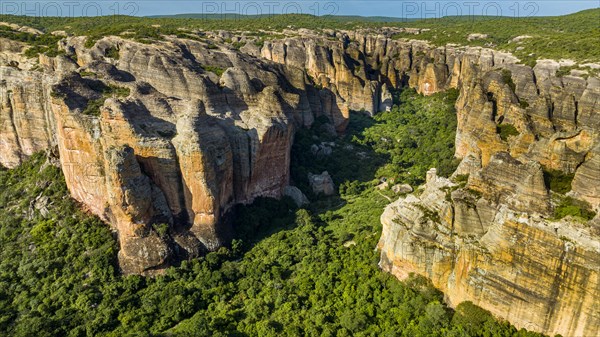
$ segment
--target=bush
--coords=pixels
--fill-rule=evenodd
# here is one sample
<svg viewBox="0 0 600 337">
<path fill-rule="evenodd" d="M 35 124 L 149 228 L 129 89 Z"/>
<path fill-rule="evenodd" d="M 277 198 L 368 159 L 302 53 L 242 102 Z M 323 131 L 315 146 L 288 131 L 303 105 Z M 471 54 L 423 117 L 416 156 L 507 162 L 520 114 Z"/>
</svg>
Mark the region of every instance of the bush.
<svg viewBox="0 0 600 337">
<path fill-rule="evenodd" d="M 502 75 L 503 82 L 507 84 L 511 89 L 514 93 L 516 90 L 516 86 L 512 79 L 512 74 L 510 70 L 506 69 L 502 69 L 501 73 Z"/>
<path fill-rule="evenodd" d="M 555 76 L 558 77 L 563 77 L 569 75 L 570 75 L 572 69 L 573 71 L 574 67 L 570 66 L 562 66 L 556 71 Z"/>
<path fill-rule="evenodd" d="M 105 57 L 110 58 L 117 60 L 119 60 L 120 56 L 119 51 L 120 50 L 115 47 L 111 46 L 112 47 L 108 47 L 105 51 Z"/>
<path fill-rule="evenodd" d="M 83 77 L 92 77 L 96 78 L 97 76 L 98 75 L 94 72 L 86 71 L 80 71 L 79 75 L 80 74 Z"/>
<path fill-rule="evenodd" d="M 551 191 L 562 194 L 565 194 L 571 190 L 571 184 L 574 177 L 574 173 L 569 174 L 558 170 L 546 169 L 545 167 L 543 170 L 544 179 L 546 187 L 550 189 Z"/>
<path fill-rule="evenodd" d="M 221 77 L 225 70 L 225 69 L 219 67 L 213 66 L 205 65 L 201 67 L 206 71 L 207 71 L 211 72 L 215 74 L 219 77 Z"/>
<path fill-rule="evenodd" d="M 97 88 L 101 93 L 102 97 L 95 99 L 90 99 L 87 104 L 85 108 L 83 109 L 82 114 L 90 116 L 100 116 L 100 109 L 104 104 L 107 98 L 112 97 L 118 97 L 123 98 L 129 96 L 130 92 L 129 88 L 117 86 L 112 84 L 106 85 L 102 84 Z"/>
<path fill-rule="evenodd" d="M 582 200 L 575 199 L 571 197 L 562 197 L 559 203 L 555 206 L 553 215 L 554 219 L 559 220 L 565 217 L 570 216 L 576 217 L 582 220 L 587 221 L 592 220 L 597 214 L 591 210 L 591 206 L 586 202 Z"/>
<path fill-rule="evenodd" d="M 500 136 L 500 138 L 504 141 L 508 141 L 509 137 L 513 136 L 517 136 L 520 134 L 516 128 L 513 125 L 509 124 L 498 124 L 497 127 L 496 131 Z"/>
<path fill-rule="evenodd" d="M 88 100 L 88 102 L 85 108 L 83 109 L 82 114 L 89 116 L 96 116 L 96 117 L 100 116 L 100 109 L 103 105 L 106 99 L 104 96 L 103 98 L 93 99 Z"/>
</svg>

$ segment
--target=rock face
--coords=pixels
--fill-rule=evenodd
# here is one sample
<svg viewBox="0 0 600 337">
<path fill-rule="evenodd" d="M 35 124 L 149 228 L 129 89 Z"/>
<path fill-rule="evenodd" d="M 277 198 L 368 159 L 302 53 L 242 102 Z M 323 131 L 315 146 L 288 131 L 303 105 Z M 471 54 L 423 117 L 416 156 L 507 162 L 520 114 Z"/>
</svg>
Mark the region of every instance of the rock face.
<svg viewBox="0 0 600 337">
<path fill-rule="evenodd" d="M 421 216 L 408 217 L 405 221 L 410 230 L 402 230 L 402 224 L 385 220 L 380 247 L 382 251 L 382 268 L 403 278 L 411 270 L 432 278 L 435 285 L 448 292 L 450 304 L 470 300 L 521 327 L 550 334 L 557 333 L 567 336 L 598 335 L 599 312 L 592 302 L 598 295 L 598 218 L 581 227 L 574 219 L 552 221 L 553 195 L 544 183 L 543 169 L 556 170 L 575 175 L 569 195 L 588 202 L 597 213 L 600 209 L 598 150 L 600 125 L 600 81 L 597 77 L 555 76 L 559 63 L 542 59 L 534 68 L 519 64 L 512 55 L 483 48 L 465 48 L 453 46 L 434 48 L 422 42 L 388 39 L 391 30 L 382 29 L 376 32 L 355 31 L 335 33 L 341 41 L 325 41 L 312 38 L 277 40 L 265 45 L 260 52 L 263 57 L 286 65 L 305 69 L 324 94 L 335 94 L 334 111 L 361 110 L 371 113 L 388 109 L 386 90 L 407 85 L 426 95 L 451 88 L 458 88 L 456 156 L 463 159 L 455 175 L 470 175 L 468 188 L 458 189 L 447 196 L 446 191 L 430 194 L 426 200 L 413 202 L 429 210 L 413 209 L 437 221 L 433 229 L 426 229 Z M 414 247 L 434 247 L 414 251 L 414 261 L 396 251 L 403 241 Z M 449 233 L 459 232 L 472 240 L 464 242 L 452 233 L 444 240 L 444 227 L 437 223 L 445 221 Z M 339 131 L 345 126 L 346 120 L 332 111 L 332 118 Z M 533 243 L 532 250 L 536 256 L 524 257 L 529 236 Z M 393 218 L 412 212 L 406 207 L 396 207 Z M 480 251 L 491 251 L 485 264 L 480 264 Z M 430 210 L 435 200 L 453 200 Z M 436 253 L 447 257 L 438 263 Z M 469 285 L 461 288 L 450 284 Z M 587 275 L 580 279 L 573 275 Z M 549 259 L 542 258 L 547 251 Z M 480 274 L 490 276 L 484 280 Z"/>
<path fill-rule="evenodd" d="M 118 232 L 121 249 L 118 257 L 124 273 L 151 273 L 181 258 L 193 257 L 226 244 L 231 234 L 225 218 L 230 208 L 237 203 L 249 203 L 258 196 L 280 197 L 288 184 L 290 152 L 294 129 L 311 124 L 314 116 L 321 112 L 312 109 L 309 101 L 319 98 L 307 91 L 305 73 L 229 50 L 213 50 L 196 41 L 172 39 L 149 45 L 113 37 L 100 39 L 91 50 L 84 47 L 85 37 L 73 37 L 62 40 L 64 50 L 71 56 L 47 59 L 40 70 L 32 69 L 33 61 L 19 58 L 24 46 L 11 42 L 2 44 L 2 57 L 18 59 L 21 67 L 0 67 L 2 107 L 0 122 L 0 163 L 12 168 L 34 152 L 57 148 L 69 190 L 74 198 L 112 225 Z M 170 229 L 168 235 L 159 235 L 155 229 L 164 224 Z M 223 71 L 219 76 L 203 69 L 206 64 Z M 118 49 L 119 58 L 108 58 L 106 51 Z"/>
<path fill-rule="evenodd" d="M 319 174 L 308 174 L 308 179 L 310 186 L 315 194 L 322 194 L 328 196 L 335 194 L 335 187 L 332 179 L 328 172 L 324 171 L 323 173 Z"/>
<path fill-rule="evenodd" d="M 559 333 L 565 336 L 597 336 L 600 317 L 596 303 L 600 290 L 598 264 L 600 264 L 600 242 L 589 226 L 575 221 L 550 221 L 533 208 L 526 211 L 517 211 L 501 200 L 484 197 L 473 189 L 479 182 L 471 178 L 465 187 L 461 187 L 447 179 L 432 174 L 428 178 L 422 194 L 402 197 L 387 207 L 382 215 L 383 231 L 379 244 L 381 251 L 380 267 L 402 279 L 413 273 L 424 275 L 445 293 L 449 305 L 456 305 L 463 301 L 470 301 L 487 309 L 519 327 L 551 334 Z M 520 188 L 543 188 L 537 183 L 528 181 L 529 172 L 522 168 L 519 173 L 524 182 Z M 516 164 L 508 161 L 507 167 Z M 501 156 L 493 161 L 503 160 Z"/>
<path fill-rule="evenodd" d="M 213 44 L 169 37 L 150 45 L 115 37 L 102 38 L 91 48 L 85 48 L 85 37 L 64 37 L 59 43 L 66 56 L 27 59 L 23 54 L 26 45 L 4 39 L 0 41 L 0 164 L 12 168 L 37 150 L 57 152 L 72 196 L 113 226 L 119 235 L 121 267 L 125 273 L 153 273 L 179 259 L 193 257 L 226 244 L 231 233 L 227 219 L 231 206 L 262 196 L 280 197 L 288 187 L 290 151 L 295 129 L 311 126 L 315 118 L 325 117 L 330 123 L 321 126 L 332 132 L 344 132 L 351 109 L 371 114 L 391 108 L 393 91 L 407 85 L 426 95 L 451 88 L 458 89 L 456 155 L 462 161 L 455 175 L 469 176 L 466 186 L 459 186 L 430 172 L 425 190 L 418 196 L 412 193 L 389 206 L 382 218 L 384 228 L 379 246 L 382 251 L 381 267 L 402 278 L 413 271 L 430 277 L 439 288 L 446 291 L 451 305 L 468 299 L 517 325 L 538 331 L 573 336 L 598 334 L 600 314 L 593 303 L 598 297 L 598 218 L 584 226 L 571 219 L 552 221 L 553 195 L 544 183 L 543 168 L 574 175 L 571 197 L 589 202 L 597 212 L 600 207 L 599 173 L 600 81 L 597 77 L 555 76 L 559 63 L 541 60 L 534 69 L 521 64 L 511 55 L 483 48 L 450 46 L 434 47 L 424 42 L 392 39 L 397 30 L 385 28 L 377 30 L 337 31 L 322 35 L 304 30 L 257 46 L 250 41 L 238 51 L 217 35 L 207 34 Z M 313 184 L 317 191 L 334 192 L 332 184 L 322 182 Z M 316 144 L 316 154 L 326 155 L 327 149 Z"/>
<path fill-rule="evenodd" d="M 289 197 L 293 199 L 297 206 L 300 207 L 307 205 L 309 202 L 308 198 L 303 194 L 301 190 L 294 186 L 287 186 L 284 190 L 284 195 Z"/>
<path fill-rule="evenodd" d="M 397 194 L 405 194 L 413 192 L 413 188 L 409 185 L 407 184 L 397 184 L 393 186 L 392 187 L 392 191 Z"/>
<path fill-rule="evenodd" d="M 430 172 L 422 193 L 410 194 L 389 205 L 382 216 L 383 230 L 379 244 L 382 268 L 403 279 L 412 273 L 424 275 L 446 294 L 449 304 L 456 305 L 463 301 L 471 301 L 519 327 L 550 334 L 569 336 L 594 336 L 599 334 L 600 312 L 594 302 L 600 295 L 599 275 L 600 249 L 600 216 L 588 222 L 568 217 L 561 220 L 554 220 L 553 210 L 561 196 L 550 191 L 544 180 L 543 170 L 554 170 L 574 175 L 569 196 L 589 203 L 591 210 L 600 211 L 598 187 L 600 180 L 598 146 L 600 142 L 600 80 L 594 77 L 584 78 L 574 76 L 554 77 L 558 65 L 550 61 L 542 61 L 533 69 L 517 64 L 506 55 L 485 49 L 459 51 L 448 48 L 430 54 L 434 62 L 424 65 L 424 73 L 409 78 L 409 84 L 426 94 L 453 87 L 458 88 L 456 154 L 462 161 L 454 175 L 456 183 Z M 457 183 L 468 176 L 467 183 Z M 446 70 L 439 65 L 446 62 Z"/>
</svg>

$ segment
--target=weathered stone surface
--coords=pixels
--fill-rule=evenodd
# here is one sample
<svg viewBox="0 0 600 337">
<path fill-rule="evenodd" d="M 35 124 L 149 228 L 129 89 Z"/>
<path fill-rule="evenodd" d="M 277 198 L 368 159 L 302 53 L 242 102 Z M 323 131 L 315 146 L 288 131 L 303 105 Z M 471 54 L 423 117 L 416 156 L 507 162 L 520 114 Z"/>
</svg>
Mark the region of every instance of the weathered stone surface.
<svg viewBox="0 0 600 337">
<path fill-rule="evenodd" d="M 434 285 L 444 291 L 449 304 L 456 305 L 463 301 L 470 301 L 489 310 L 495 315 L 508 320 L 517 326 L 552 334 L 560 333 L 566 336 L 597 336 L 600 316 L 594 303 L 600 294 L 598 267 L 600 260 L 600 242 L 587 225 L 563 221 L 553 222 L 528 213 L 511 210 L 507 205 L 497 203 L 474 194 L 467 188 L 455 190 L 446 198 L 451 182 L 441 177 L 430 177 L 420 197 L 410 194 L 387 206 L 381 218 L 384 227 L 379 244 L 381 251 L 380 267 L 402 279 L 415 272 L 431 279 Z"/>
<path fill-rule="evenodd" d="M 297 206 L 300 207 L 306 206 L 309 202 L 308 198 L 303 194 L 301 190 L 294 186 L 286 186 L 284 190 L 284 195 L 289 197 L 293 199 Z"/>
<path fill-rule="evenodd" d="M 92 49 L 85 48 L 83 37 L 63 39 L 63 47 L 72 52 L 88 76 L 80 77 L 69 58 L 44 58 L 45 69 L 41 72 L 0 66 L 3 81 L 0 87 L 2 107 L 0 136 L 1 164 L 12 168 L 28 155 L 57 146 L 68 187 L 73 197 L 114 227 L 119 232 L 121 269 L 126 273 L 153 273 L 169 265 L 174 259 L 192 257 L 225 244 L 231 234 L 223 217 L 235 203 L 249 203 L 259 196 L 280 197 L 289 182 L 290 149 L 295 128 L 310 125 L 315 114 L 311 101 L 320 100 L 317 92 L 308 92 L 302 70 L 295 70 L 230 51 L 212 50 L 195 41 L 171 40 L 149 45 L 113 37 L 102 38 Z M 3 57 L 20 59 L 21 46 L 3 46 Z M 168 226 L 170 239 L 157 236 L 154 227 L 163 224 Z M 221 78 L 202 69 L 205 64 L 225 69 Z M 119 60 L 106 58 L 107 48 L 119 49 Z M 100 102 L 98 110 L 83 113 L 92 102 Z M 117 90 L 115 94 L 104 94 L 110 85 Z"/>
<path fill-rule="evenodd" d="M 309 183 L 312 190 L 315 194 L 323 194 L 328 196 L 335 194 L 335 187 L 332 179 L 328 172 L 325 171 L 320 174 L 313 174 L 309 173 L 308 176 Z"/>
<path fill-rule="evenodd" d="M 393 186 L 392 187 L 392 191 L 397 194 L 405 194 L 413 192 L 413 188 L 409 185 L 407 184 L 397 184 Z"/>
<path fill-rule="evenodd" d="M 550 196 L 545 184 L 542 170 L 540 165 L 536 162 L 523 163 L 513 158 L 507 152 L 497 152 L 491 159 L 487 166 L 470 176 L 467 187 L 473 190 L 480 192 L 486 199 L 494 200 L 498 203 L 506 204 L 515 210 L 524 212 L 548 214 L 550 210 Z"/>
<path fill-rule="evenodd" d="M 590 203 L 600 215 L 600 145 L 596 145 L 594 149 L 588 153 L 587 157 L 584 163 L 577 168 L 572 184 L 572 191 L 574 195 Z"/>
</svg>

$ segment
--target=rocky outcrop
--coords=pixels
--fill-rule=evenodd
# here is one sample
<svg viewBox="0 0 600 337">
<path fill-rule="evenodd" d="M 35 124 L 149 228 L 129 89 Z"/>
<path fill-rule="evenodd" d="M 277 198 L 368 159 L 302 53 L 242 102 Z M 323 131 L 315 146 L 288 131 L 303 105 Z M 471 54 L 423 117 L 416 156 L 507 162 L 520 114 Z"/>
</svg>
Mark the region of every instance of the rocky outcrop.
<svg viewBox="0 0 600 337">
<path fill-rule="evenodd" d="M 73 197 L 94 213 L 113 225 L 119 235 L 120 246 L 119 259 L 124 273 L 152 273 L 181 258 L 193 257 L 226 244 L 231 234 L 225 218 L 230 208 L 237 203 L 249 203 L 259 196 L 280 197 L 289 181 L 290 150 L 295 128 L 310 125 L 318 112 L 309 103 L 318 95 L 307 91 L 305 73 L 228 50 L 214 50 L 199 42 L 173 39 L 149 45 L 113 37 L 100 39 L 91 50 L 84 47 L 85 37 L 72 37 L 61 42 L 69 57 L 48 58 L 41 68 L 35 69 L 33 60 L 25 60 L 17 66 L 2 66 L 2 106 L 0 139 L 1 161 L 4 166 L 13 167 L 26 157 L 38 151 L 57 148 L 67 183 Z M 2 56 L 18 58 L 25 46 L 12 43 Z M 168 235 L 159 234 L 156 227 L 168 227 Z M 119 56 L 108 54 L 109 50 L 117 50 Z"/>
<path fill-rule="evenodd" d="M 322 194 L 328 196 L 335 194 L 335 187 L 332 179 L 328 172 L 325 171 L 320 174 L 313 174 L 309 173 L 308 178 L 309 184 L 312 190 L 316 194 Z"/>
<path fill-rule="evenodd" d="M 600 313 L 592 302 L 599 296 L 598 263 L 600 256 L 599 218 L 590 221 L 572 218 L 555 219 L 553 211 L 564 197 L 550 190 L 544 179 L 544 171 L 560 171 L 574 176 L 568 196 L 587 202 L 597 213 L 600 209 L 597 187 L 600 177 L 597 152 L 600 141 L 599 112 L 600 95 L 598 78 L 570 76 L 556 77 L 557 62 L 540 61 L 534 69 L 516 63 L 507 55 L 484 49 L 453 50 L 449 47 L 428 53 L 431 62 L 409 78 L 409 84 L 424 94 L 455 87 L 461 92 L 456 104 L 458 123 L 455 155 L 462 160 L 454 176 L 456 183 L 429 172 L 426 186 L 388 206 L 382 216 L 383 230 L 379 245 L 381 252 L 381 267 L 400 278 L 416 273 L 430 278 L 436 286 L 445 292 L 449 303 L 454 306 L 463 301 L 471 301 L 520 327 L 550 334 L 558 333 L 567 336 L 597 336 Z M 469 182 L 459 184 L 466 176 Z"/>
<path fill-rule="evenodd" d="M 379 245 L 381 252 L 380 267 L 403 280 L 412 272 L 430 278 L 435 286 L 444 291 L 449 305 L 456 305 L 464 301 L 471 301 L 519 327 L 551 334 L 559 333 L 565 336 L 593 336 L 598 334 L 600 313 L 594 303 L 600 294 L 599 286 L 600 243 L 597 233 L 588 225 L 570 219 L 554 221 L 547 218 L 534 207 L 518 211 L 510 204 L 492 194 L 481 194 L 475 190 L 481 186 L 479 178 L 471 178 L 464 188 L 446 178 L 438 177 L 433 170 L 429 175 L 421 195 L 410 194 L 387 206 L 381 218 L 383 230 Z M 527 164 L 518 164 L 506 155 L 492 158 L 496 166 L 505 166 L 507 172 L 515 165 L 524 166 L 511 173 L 518 179 L 514 191 L 543 189 L 543 181 L 531 180 Z M 495 183 L 505 180 L 501 176 Z"/>
<path fill-rule="evenodd" d="M 451 88 L 458 89 L 456 155 L 462 161 L 455 175 L 469 175 L 469 187 L 450 191 L 456 186 L 444 186 L 440 192 L 425 194 L 426 199 L 412 201 L 410 206 L 395 207 L 393 218 L 408 214 L 404 221 L 385 221 L 380 246 L 382 250 L 382 267 L 400 277 L 412 271 L 431 277 L 435 285 L 448 292 L 451 305 L 470 300 L 521 327 L 536 331 L 574 336 L 597 335 L 598 312 L 591 303 L 598 296 L 597 269 L 593 267 L 598 258 L 598 218 L 582 226 L 574 219 L 552 220 L 555 195 L 544 182 L 544 171 L 555 170 L 575 175 L 568 195 L 588 202 L 593 210 L 600 211 L 599 195 L 596 187 L 599 180 L 597 148 L 599 143 L 600 91 L 598 77 L 556 76 L 560 63 L 543 59 L 533 68 L 520 64 L 512 55 L 483 48 L 468 48 L 449 46 L 434 48 L 424 42 L 388 39 L 394 29 L 374 31 L 335 32 L 334 39 L 292 38 L 266 43 L 259 53 L 264 57 L 292 67 L 305 68 L 321 92 L 334 93 L 337 110 L 363 110 L 370 113 L 387 109 L 384 91 L 408 85 L 427 95 Z M 517 239 L 527 240 L 528 235 L 538 240 L 532 248 L 539 256 L 523 258 L 527 247 Z M 416 249 L 412 257 L 405 257 L 396 250 L 404 243 Z M 332 115 L 338 130 L 343 129 L 345 121 Z M 485 264 L 478 264 L 485 249 L 491 251 Z M 481 281 L 475 276 L 487 273 L 491 279 Z M 437 225 L 428 227 L 422 222 L 430 219 Z M 435 208 L 437 200 L 452 200 Z M 453 231 L 471 240 L 464 243 Z M 462 288 L 447 284 L 473 284 Z M 339 59 L 340 49 L 344 49 L 346 57 Z M 584 275 L 583 280 L 565 275 Z M 549 259 L 541 258 L 547 251 Z M 438 261 L 437 253 L 445 258 Z M 579 257 L 571 259 L 571 252 Z M 494 245 L 502 249 L 491 250 Z"/>
<path fill-rule="evenodd" d="M 284 190 L 284 195 L 291 198 L 296 204 L 298 207 L 302 207 L 307 205 L 309 202 L 308 198 L 305 196 L 301 190 L 294 186 L 287 186 Z"/>
</svg>

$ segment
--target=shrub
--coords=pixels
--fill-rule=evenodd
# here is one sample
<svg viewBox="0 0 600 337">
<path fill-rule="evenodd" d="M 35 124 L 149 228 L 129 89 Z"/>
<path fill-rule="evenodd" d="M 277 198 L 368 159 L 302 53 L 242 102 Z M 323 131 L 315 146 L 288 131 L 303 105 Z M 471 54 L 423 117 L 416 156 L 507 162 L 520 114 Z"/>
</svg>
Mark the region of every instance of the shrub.
<svg viewBox="0 0 600 337">
<path fill-rule="evenodd" d="M 94 47 L 99 38 L 100 37 L 90 35 L 89 36 L 88 35 L 84 44 L 84 47 L 89 49 L 90 48 Z"/>
<path fill-rule="evenodd" d="M 152 226 L 154 230 L 158 235 L 160 237 L 166 237 L 169 233 L 169 225 L 165 223 L 161 223 L 159 224 L 155 224 Z"/>
<path fill-rule="evenodd" d="M 114 85 L 113 86 L 112 84 L 108 86 L 108 90 L 104 93 L 107 95 L 113 95 L 119 97 L 126 97 L 130 95 L 130 89 L 126 87 L 122 87 Z"/>
<path fill-rule="evenodd" d="M 99 98 L 89 100 L 86 107 L 83 109 L 82 114 L 90 116 L 100 116 L 100 109 L 104 104 L 105 100 L 110 97 L 118 97 L 123 98 L 129 96 L 130 92 L 129 88 L 117 86 L 111 84 L 107 85 L 101 84 L 98 89 L 101 93 L 101 97 Z"/>
<path fill-rule="evenodd" d="M 518 136 L 519 134 L 518 130 L 512 125 L 510 124 L 498 124 L 496 130 L 500 137 L 503 141 L 507 141 L 509 137 L 514 136 Z"/>
<path fill-rule="evenodd" d="M 241 42 L 234 42 L 230 45 L 235 49 L 238 50 L 242 47 L 245 46 L 245 43 Z"/>
<path fill-rule="evenodd" d="M 115 47 L 111 46 L 112 47 L 108 47 L 105 51 L 105 57 L 110 58 L 117 60 L 119 60 L 120 56 L 119 51 L 120 50 Z"/>
<path fill-rule="evenodd" d="M 103 98 L 94 99 L 90 99 L 87 104 L 85 108 L 83 109 L 82 114 L 89 116 L 100 116 L 100 109 L 103 105 L 106 98 L 102 97 Z"/>
<path fill-rule="evenodd" d="M 571 197 L 564 197 L 560 199 L 560 201 L 555 207 L 553 217 L 557 220 L 561 219 L 567 216 L 571 216 L 579 218 L 585 221 L 592 220 L 597 214 L 591 210 L 591 206 L 586 202 L 582 200 L 575 199 Z"/>
<path fill-rule="evenodd" d="M 570 66 L 562 66 L 556 71 L 555 76 L 557 77 L 561 77 L 565 76 L 570 75 L 571 71 L 574 68 Z"/>
<path fill-rule="evenodd" d="M 83 77 L 92 77 L 96 78 L 97 76 L 98 75 L 94 72 L 86 71 L 81 71 L 79 74 Z"/>
<path fill-rule="evenodd" d="M 216 66 L 204 65 L 201 67 L 206 71 L 208 71 L 214 73 L 218 76 L 221 77 L 225 70 L 225 69 Z"/>
<path fill-rule="evenodd" d="M 574 177 L 574 173 L 570 173 L 572 174 L 562 172 L 562 171 L 543 168 L 544 180 L 547 188 L 554 192 L 564 194 L 571 190 L 571 184 Z"/>
<path fill-rule="evenodd" d="M 501 74 L 502 74 L 502 78 L 504 82 L 505 83 L 510 87 L 513 92 L 517 91 L 516 90 L 516 86 L 512 79 L 512 74 L 510 70 L 506 69 L 502 69 Z"/>
</svg>

